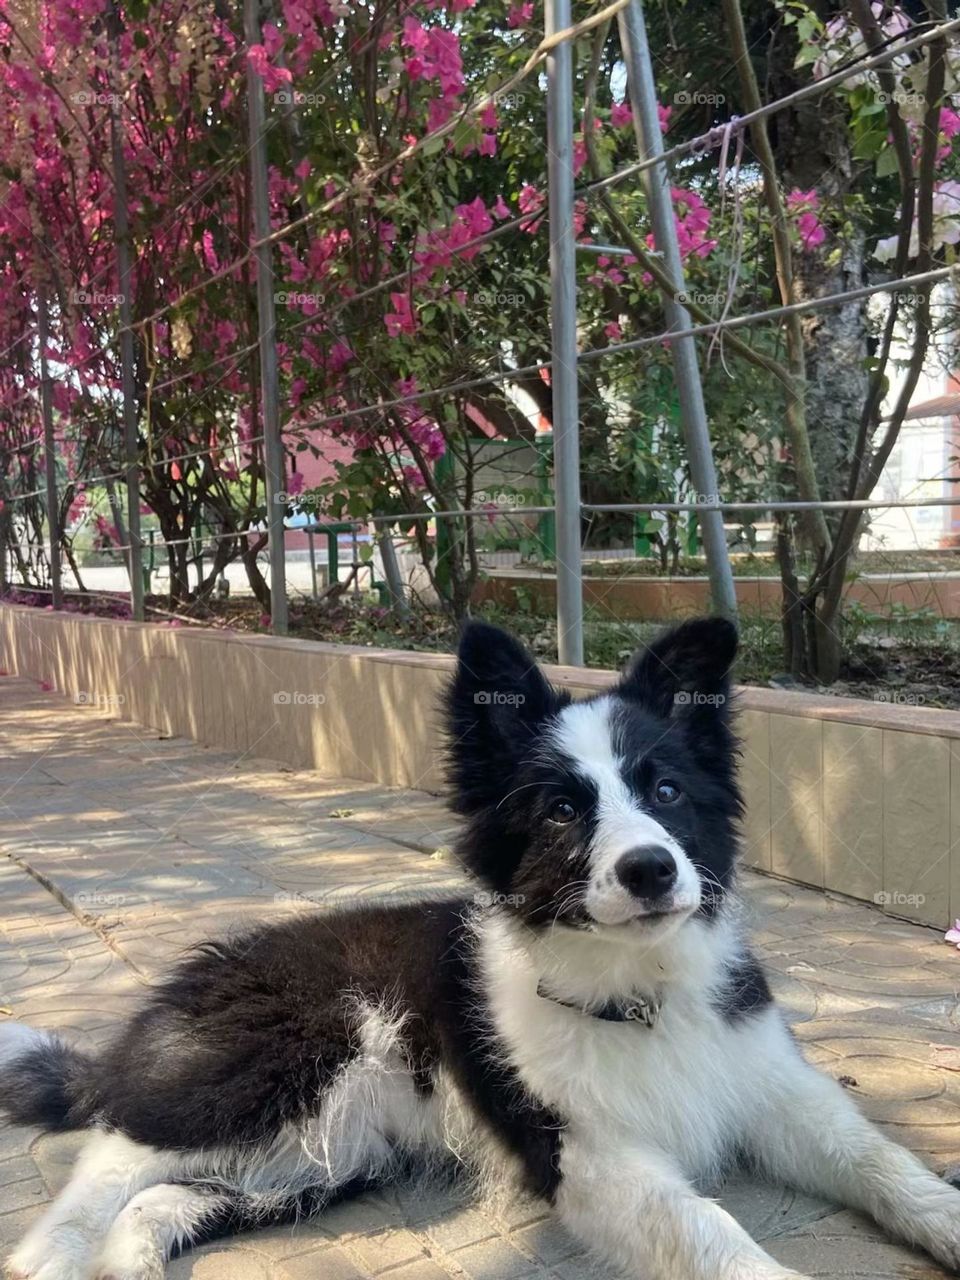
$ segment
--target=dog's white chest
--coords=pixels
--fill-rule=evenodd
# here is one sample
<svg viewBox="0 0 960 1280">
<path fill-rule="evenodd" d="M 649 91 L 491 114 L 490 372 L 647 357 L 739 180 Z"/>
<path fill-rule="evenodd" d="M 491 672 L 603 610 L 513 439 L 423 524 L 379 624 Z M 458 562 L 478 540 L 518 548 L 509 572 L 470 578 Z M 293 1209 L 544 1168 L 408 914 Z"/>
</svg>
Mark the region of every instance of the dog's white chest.
<svg viewBox="0 0 960 1280">
<path fill-rule="evenodd" d="M 733 1146 L 750 1109 L 752 1063 L 765 1056 L 761 1043 L 767 1038 L 767 1017 L 731 1024 L 712 1006 L 708 991 L 695 988 L 666 993 L 654 1027 L 638 1022 L 608 1022 L 537 995 L 537 984 L 518 962 L 516 954 L 493 944 L 486 949 L 485 966 L 496 1027 L 527 1088 L 540 1100 L 558 1112 L 572 1128 L 622 1143 L 629 1134 L 638 1146 L 654 1147 L 668 1153 L 691 1178 L 710 1176 Z"/>
</svg>

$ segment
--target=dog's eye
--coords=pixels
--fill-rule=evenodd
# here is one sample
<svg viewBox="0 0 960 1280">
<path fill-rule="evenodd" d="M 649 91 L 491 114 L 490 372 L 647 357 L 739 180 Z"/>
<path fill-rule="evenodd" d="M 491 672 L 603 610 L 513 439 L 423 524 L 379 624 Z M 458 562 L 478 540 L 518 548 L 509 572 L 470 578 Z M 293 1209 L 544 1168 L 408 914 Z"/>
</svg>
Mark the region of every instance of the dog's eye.
<svg viewBox="0 0 960 1280">
<path fill-rule="evenodd" d="M 680 789 L 672 782 L 668 780 L 662 779 L 657 784 L 655 792 L 658 803 L 665 804 L 671 804 L 676 802 L 680 798 L 681 794 Z"/>
<path fill-rule="evenodd" d="M 551 822 L 561 825 L 565 825 L 574 821 L 577 816 L 577 812 L 573 804 L 564 797 L 555 801 L 549 811 L 548 817 Z"/>
</svg>

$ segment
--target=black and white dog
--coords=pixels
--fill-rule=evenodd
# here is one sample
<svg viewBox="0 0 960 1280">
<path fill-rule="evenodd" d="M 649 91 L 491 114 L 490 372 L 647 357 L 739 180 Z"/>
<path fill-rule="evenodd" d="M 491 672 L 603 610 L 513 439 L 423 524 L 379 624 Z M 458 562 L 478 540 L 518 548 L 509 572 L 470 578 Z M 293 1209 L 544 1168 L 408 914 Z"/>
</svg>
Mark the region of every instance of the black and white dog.
<svg viewBox="0 0 960 1280">
<path fill-rule="evenodd" d="M 728 696 L 736 639 L 732 625 L 716 620 L 682 624 L 640 654 L 613 690 L 578 703 L 551 688 L 524 649 L 495 628 L 475 623 L 466 630 L 446 708 L 454 805 L 466 820 L 459 855 L 481 887 L 473 898 L 309 915 L 202 948 L 176 970 L 102 1057 L 94 1060 L 20 1023 L 0 1024 L 0 1104 L 14 1121 L 54 1129 L 89 1127 L 93 1131 L 69 1185 L 8 1261 L 16 1280 L 157 1280 L 171 1251 L 219 1232 L 320 1209 L 348 1188 L 397 1173 L 418 1156 L 441 1155 L 499 1179 L 515 1177 L 554 1205 L 563 1224 L 604 1259 L 645 1280 L 782 1280 L 789 1275 L 722 1208 L 696 1190 L 738 1156 L 779 1180 L 867 1212 L 900 1239 L 922 1246 L 950 1269 L 960 1265 L 960 1194 L 868 1124 L 839 1085 L 806 1065 L 773 1004 L 762 972 L 738 930 L 732 891 L 739 810 Z"/>
</svg>

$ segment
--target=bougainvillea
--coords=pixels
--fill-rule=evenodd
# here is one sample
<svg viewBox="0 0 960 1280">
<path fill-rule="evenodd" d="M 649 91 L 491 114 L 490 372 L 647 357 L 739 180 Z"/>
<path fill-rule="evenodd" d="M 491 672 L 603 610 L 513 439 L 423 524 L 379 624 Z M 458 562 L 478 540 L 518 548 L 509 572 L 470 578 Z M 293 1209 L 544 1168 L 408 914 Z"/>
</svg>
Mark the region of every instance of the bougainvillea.
<svg viewBox="0 0 960 1280">
<path fill-rule="evenodd" d="M 269 595 L 256 563 L 266 514 L 248 164 L 246 77 L 252 67 L 265 90 L 281 417 L 287 452 L 286 492 L 306 509 L 361 518 L 472 501 L 469 460 L 476 435 L 531 436 L 531 421 L 550 424 L 547 201 L 544 98 L 537 74 L 513 81 L 540 38 L 542 7 L 513 0 L 394 0 L 361 7 L 338 0 L 280 0 L 252 48 L 243 44 L 239 10 L 204 0 L 131 0 L 107 23 L 102 0 L 39 0 L 27 19 L 13 0 L 0 0 L 0 71 L 5 103 L 4 199 L 0 211 L 0 466 L 7 488 L 0 520 L 17 522 L 17 545 L 32 545 L 43 569 L 40 501 L 11 503 L 14 493 L 40 493 L 43 480 L 37 330 L 41 294 L 50 312 L 46 354 L 53 372 L 62 521 L 69 532 L 82 526 L 115 549 L 127 542 L 121 473 L 120 292 L 112 134 L 119 133 L 129 196 L 137 426 L 145 512 L 168 543 L 174 594 L 189 592 L 187 536 L 202 522 L 216 539 L 200 585 L 209 589 L 229 559 L 241 557 L 265 606 Z M 581 336 L 585 346 L 616 342 L 659 327 L 661 298 L 648 271 L 630 254 L 588 253 L 610 234 L 586 188 L 591 147 L 607 170 L 636 158 L 633 119 L 620 68 L 610 65 L 588 134 L 578 117 L 575 147 Z M 719 298 L 731 278 L 732 210 L 709 149 L 673 171 L 672 198 L 681 251 L 692 286 Z M 603 446 L 650 371 L 634 360 L 597 369 L 588 407 Z M 827 254 L 839 219 L 826 194 L 805 184 L 784 194 L 795 243 L 805 255 Z M 937 246 L 960 241 L 959 185 L 950 168 L 960 117 L 953 100 L 941 112 L 943 174 L 936 193 Z M 816 30 L 811 75 L 822 75 L 863 49 L 843 16 Z M 891 160 L 888 140 L 873 125 L 877 82 L 867 74 L 847 87 L 881 168 Z M 641 245 L 654 242 L 640 186 L 612 192 Z M 903 116 L 915 130 L 923 62 L 897 59 Z M 464 593 L 465 582 L 443 583 L 423 521 L 411 530 L 441 590 Z M 307 486 L 303 461 L 334 452 L 322 485 Z M 760 214 L 747 230 L 759 262 L 769 253 L 769 231 Z M 658 118 L 672 141 L 679 112 L 665 101 Z M 910 20 L 887 8 L 883 17 L 887 36 Z M 504 388 L 505 374 L 518 368 L 523 398 Z"/>
</svg>

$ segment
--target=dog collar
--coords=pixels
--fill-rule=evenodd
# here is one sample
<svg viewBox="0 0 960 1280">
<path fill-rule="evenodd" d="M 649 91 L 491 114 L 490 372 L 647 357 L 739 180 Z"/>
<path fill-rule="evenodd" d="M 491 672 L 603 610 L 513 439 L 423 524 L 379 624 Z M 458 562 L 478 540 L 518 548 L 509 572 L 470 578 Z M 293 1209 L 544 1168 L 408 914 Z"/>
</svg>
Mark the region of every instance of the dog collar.
<svg viewBox="0 0 960 1280">
<path fill-rule="evenodd" d="M 662 1001 L 659 995 L 648 996 L 636 995 L 621 999 L 612 999 L 599 1006 L 582 1005 L 561 999 L 549 992 L 542 981 L 538 985 L 537 994 L 541 998 L 574 1010 L 584 1015 L 594 1017 L 607 1022 L 621 1023 L 628 1022 L 639 1024 L 652 1029 L 659 1019 Z"/>
</svg>

